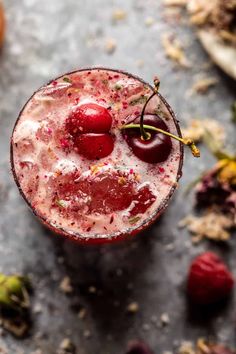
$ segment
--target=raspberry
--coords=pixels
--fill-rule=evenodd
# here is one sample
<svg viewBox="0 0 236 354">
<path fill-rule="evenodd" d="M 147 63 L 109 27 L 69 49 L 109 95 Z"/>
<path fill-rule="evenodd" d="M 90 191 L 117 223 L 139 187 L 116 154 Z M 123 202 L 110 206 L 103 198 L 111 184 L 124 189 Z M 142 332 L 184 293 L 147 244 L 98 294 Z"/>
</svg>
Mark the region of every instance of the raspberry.
<svg viewBox="0 0 236 354">
<path fill-rule="evenodd" d="M 217 302 L 227 297 L 230 293 L 232 289 L 234 284 L 234 280 L 232 275 L 225 264 L 223 262 L 217 255 L 212 252 L 206 252 L 197 257 L 193 262 L 190 268 L 188 278 L 187 290 L 191 300 L 195 303 L 205 305 Z"/>
</svg>

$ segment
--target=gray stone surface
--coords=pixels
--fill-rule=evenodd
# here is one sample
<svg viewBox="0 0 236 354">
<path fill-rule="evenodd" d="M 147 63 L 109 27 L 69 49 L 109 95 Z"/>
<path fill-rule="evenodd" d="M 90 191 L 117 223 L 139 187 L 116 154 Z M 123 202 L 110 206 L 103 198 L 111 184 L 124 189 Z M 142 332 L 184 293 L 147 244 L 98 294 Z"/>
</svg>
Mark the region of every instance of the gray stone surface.
<svg viewBox="0 0 236 354">
<path fill-rule="evenodd" d="M 156 73 L 161 79 L 161 91 L 175 110 L 181 122 L 186 123 L 192 117 L 211 117 L 223 122 L 232 144 L 236 129 L 230 122 L 230 106 L 234 98 L 235 84 L 213 65 L 204 71 L 203 66 L 208 60 L 193 32 L 187 25 L 178 26 L 175 20 L 166 20 L 160 0 L 112 0 L 96 0 L 90 1 L 64 0 L 6 0 L 5 5 L 8 25 L 6 43 L 0 55 L 0 243 L 0 271 L 26 273 L 31 276 L 34 288 L 33 307 L 41 304 L 42 312 L 33 315 L 33 326 L 30 337 L 20 341 L 8 335 L 0 339 L 0 343 L 5 343 L 9 348 L 9 353 L 18 353 L 17 348 L 28 354 L 40 347 L 44 354 L 54 354 L 62 339 L 68 336 L 77 346 L 79 354 L 123 354 L 128 340 L 142 338 L 157 352 L 172 351 L 181 340 L 194 340 L 201 336 L 209 336 L 235 346 L 235 307 L 236 299 L 235 295 L 226 305 L 214 311 L 194 311 L 187 305 L 184 293 L 184 281 L 191 258 L 206 249 L 215 249 L 228 261 L 236 276 L 236 239 L 234 238 L 225 246 L 204 242 L 192 247 L 187 231 L 177 229 L 177 222 L 191 210 L 194 196 L 185 197 L 183 193 L 185 185 L 215 161 L 205 149 L 199 162 L 186 153 L 184 172 L 179 189 L 164 216 L 153 227 L 130 242 L 100 247 L 82 247 L 53 236 L 38 223 L 20 196 L 10 174 L 9 159 L 9 139 L 14 122 L 24 102 L 38 87 L 59 74 L 82 66 L 99 65 L 124 69 L 139 75 L 150 82 Z M 187 56 L 193 65 L 190 69 L 176 69 L 172 62 L 166 59 L 161 43 L 161 35 L 165 32 L 173 32 L 185 43 Z M 214 76 L 220 83 L 205 96 L 196 95 L 186 98 L 186 94 L 199 72 Z M 75 293 L 67 296 L 59 290 L 59 283 L 67 275 L 71 277 Z M 112 21 L 112 13 L 115 8 L 121 8 L 127 12 L 127 18 L 114 25 Z M 104 49 L 108 37 L 116 40 L 117 48 L 110 56 Z M 126 306 L 133 301 L 138 301 L 139 311 L 133 315 L 126 314 Z M 159 327 L 160 317 L 164 312 L 169 314 L 170 324 L 164 328 Z M 77 313 L 80 306 L 86 308 L 87 314 L 84 320 L 79 319 Z M 149 15 L 155 19 L 153 26 L 147 27 L 144 22 Z M 167 251 L 166 245 L 174 243 L 174 251 Z M 89 286 L 95 286 L 98 291 L 94 294 L 89 291 Z M 138 65 L 143 59 L 143 66 Z"/>
</svg>

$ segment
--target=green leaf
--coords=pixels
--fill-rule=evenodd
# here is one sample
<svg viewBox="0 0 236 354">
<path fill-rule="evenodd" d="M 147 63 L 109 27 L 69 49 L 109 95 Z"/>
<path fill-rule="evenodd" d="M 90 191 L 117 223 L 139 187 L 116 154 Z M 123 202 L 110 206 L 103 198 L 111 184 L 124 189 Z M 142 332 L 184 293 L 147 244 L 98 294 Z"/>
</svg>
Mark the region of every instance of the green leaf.
<svg viewBox="0 0 236 354">
<path fill-rule="evenodd" d="M 115 90 L 118 91 L 122 89 L 124 87 L 120 84 L 115 84 L 114 87 Z"/>
<path fill-rule="evenodd" d="M 68 83 L 72 83 L 73 82 L 69 79 L 71 78 L 65 77 L 64 76 L 63 81 L 64 81 Z"/>
</svg>

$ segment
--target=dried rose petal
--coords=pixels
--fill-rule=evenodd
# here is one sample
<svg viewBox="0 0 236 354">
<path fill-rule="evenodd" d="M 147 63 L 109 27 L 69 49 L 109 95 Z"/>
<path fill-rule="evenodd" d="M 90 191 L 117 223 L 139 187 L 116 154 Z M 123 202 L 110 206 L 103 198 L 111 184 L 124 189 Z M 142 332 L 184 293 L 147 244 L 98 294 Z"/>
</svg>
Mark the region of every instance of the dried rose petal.
<svg viewBox="0 0 236 354">
<path fill-rule="evenodd" d="M 218 205 L 222 211 L 231 213 L 234 218 L 236 215 L 236 191 L 234 186 L 226 182 L 222 183 L 218 177 L 219 170 L 215 167 L 209 171 L 203 177 L 201 181 L 197 184 L 196 189 L 196 199 L 198 207 L 203 207 L 210 206 L 214 204 Z"/>
</svg>

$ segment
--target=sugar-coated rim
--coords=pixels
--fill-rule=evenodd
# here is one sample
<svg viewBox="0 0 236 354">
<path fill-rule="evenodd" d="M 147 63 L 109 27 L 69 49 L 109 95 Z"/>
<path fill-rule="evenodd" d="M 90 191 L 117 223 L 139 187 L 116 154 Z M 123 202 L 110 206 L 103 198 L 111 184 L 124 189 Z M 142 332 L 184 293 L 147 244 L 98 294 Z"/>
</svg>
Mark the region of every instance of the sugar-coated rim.
<svg viewBox="0 0 236 354">
<path fill-rule="evenodd" d="M 154 91 L 153 87 L 138 76 L 130 73 L 126 71 L 97 66 L 93 67 L 89 67 L 83 68 L 66 73 L 54 79 L 50 80 L 47 84 L 42 86 L 32 94 L 21 110 L 14 125 L 10 143 L 10 156 L 11 168 L 14 179 L 20 193 L 36 217 L 48 228 L 55 233 L 80 243 L 88 244 L 107 243 L 112 242 L 133 236 L 142 231 L 152 224 L 164 211 L 168 205 L 168 203 L 177 187 L 177 183 L 181 176 L 182 172 L 184 149 L 182 144 L 180 142 L 180 154 L 179 165 L 177 173 L 176 182 L 172 187 L 166 197 L 162 201 L 157 210 L 153 214 L 143 221 L 141 225 L 128 229 L 124 232 L 118 232 L 109 234 L 109 236 L 92 236 L 85 237 L 78 233 L 70 233 L 64 229 L 64 228 L 52 225 L 49 220 L 39 214 L 31 204 L 24 193 L 17 177 L 14 164 L 13 151 L 13 136 L 19 120 L 25 108 L 34 95 L 40 90 L 49 85 L 52 81 L 60 79 L 66 75 L 70 75 L 79 72 L 97 70 L 116 72 L 133 78 L 139 81 Z M 182 136 L 178 121 L 175 114 L 167 102 L 160 93 L 157 94 L 166 107 L 170 114 L 174 122 L 178 134 L 181 138 Z"/>
</svg>

